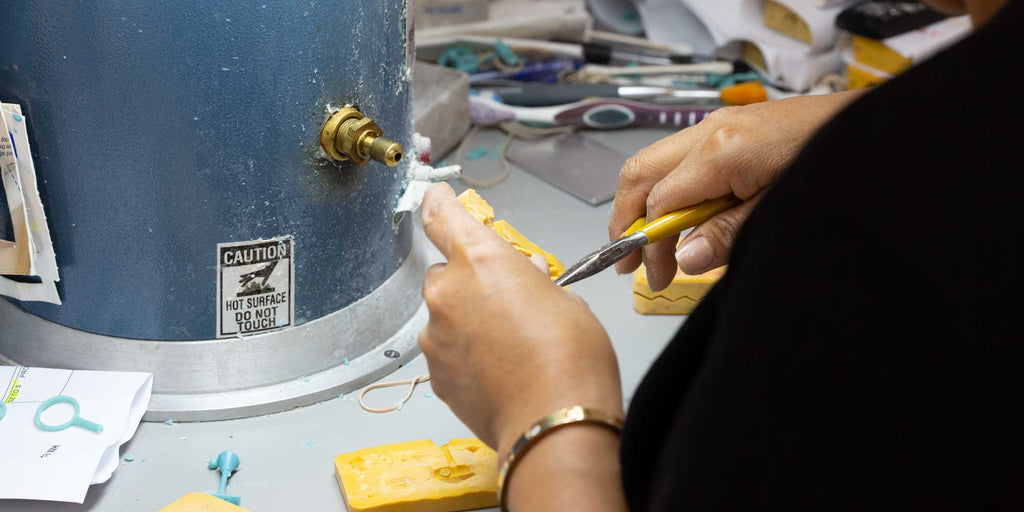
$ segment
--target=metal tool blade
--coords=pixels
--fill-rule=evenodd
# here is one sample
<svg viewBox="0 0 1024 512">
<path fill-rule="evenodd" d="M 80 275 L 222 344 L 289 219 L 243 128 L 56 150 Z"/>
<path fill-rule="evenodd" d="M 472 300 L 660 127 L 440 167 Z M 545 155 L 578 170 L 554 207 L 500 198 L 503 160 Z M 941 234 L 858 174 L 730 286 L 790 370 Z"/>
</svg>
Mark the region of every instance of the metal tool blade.
<svg viewBox="0 0 1024 512">
<path fill-rule="evenodd" d="M 570 268 L 557 279 L 555 283 L 559 286 L 565 286 L 594 275 L 618 262 L 637 249 L 649 243 L 646 233 L 638 232 L 632 235 L 618 239 L 587 255 Z"/>
</svg>

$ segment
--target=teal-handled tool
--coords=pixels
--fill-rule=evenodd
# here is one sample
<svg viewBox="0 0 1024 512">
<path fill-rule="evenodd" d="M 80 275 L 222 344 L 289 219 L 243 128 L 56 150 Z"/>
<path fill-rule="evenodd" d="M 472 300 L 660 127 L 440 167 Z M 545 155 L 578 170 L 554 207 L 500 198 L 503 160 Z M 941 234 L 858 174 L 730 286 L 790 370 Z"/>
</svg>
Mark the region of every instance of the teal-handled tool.
<svg viewBox="0 0 1024 512">
<path fill-rule="evenodd" d="M 99 434 L 103 433 L 103 428 L 100 424 L 81 418 L 80 413 L 80 406 L 77 400 L 72 397 L 63 395 L 57 395 L 45 401 L 37 408 L 34 419 L 36 426 L 41 430 L 48 432 L 55 432 L 62 431 L 72 426 L 77 426 Z M 63 424 L 55 425 L 44 423 L 41 418 L 42 413 L 54 405 L 61 403 L 69 404 L 73 407 L 74 412 L 71 418 Z"/>
<path fill-rule="evenodd" d="M 218 492 L 208 492 L 213 496 L 236 505 L 240 505 L 240 496 L 226 494 L 226 488 L 228 480 L 231 475 L 240 466 L 240 459 L 237 454 L 231 451 L 222 451 L 216 458 L 209 461 L 208 466 L 211 469 L 219 469 L 221 473 L 221 478 Z"/>
<path fill-rule="evenodd" d="M 641 247 L 661 240 L 695 226 L 729 208 L 741 204 L 742 200 L 731 195 L 711 200 L 667 214 L 649 223 L 643 218 L 638 219 L 616 240 L 587 255 L 571 267 L 556 280 L 557 286 L 566 286 L 596 274 L 624 258 Z"/>
</svg>

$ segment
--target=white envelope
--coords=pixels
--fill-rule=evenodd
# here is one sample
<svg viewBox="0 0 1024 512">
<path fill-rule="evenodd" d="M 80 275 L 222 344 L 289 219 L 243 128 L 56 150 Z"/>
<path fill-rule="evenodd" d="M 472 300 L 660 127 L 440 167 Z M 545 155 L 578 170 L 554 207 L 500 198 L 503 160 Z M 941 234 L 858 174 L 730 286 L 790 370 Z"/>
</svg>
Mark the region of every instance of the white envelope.
<svg viewBox="0 0 1024 512">
<path fill-rule="evenodd" d="M 6 415 L 0 421 L 0 439 L 18 441 L 4 443 L 4 449 L 0 451 L 0 499 L 29 499 L 83 503 L 90 485 L 106 482 L 119 464 L 119 447 L 132 438 L 149 403 L 152 389 L 152 373 L 84 371 L 30 367 L 0 366 L 0 397 L 7 405 Z M 37 427 L 34 420 L 37 411 L 43 402 L 57 395 L 71 396 L 80 404 L 80 417 L 103 426 L 101 434 L 75 426 L 56 432 L 46 432 Z M 61 424 L 72 416 L 72 407 L 67 404 L 57 404 L 43 412 L 40 419 L 49 424 Z"/>
</svg>

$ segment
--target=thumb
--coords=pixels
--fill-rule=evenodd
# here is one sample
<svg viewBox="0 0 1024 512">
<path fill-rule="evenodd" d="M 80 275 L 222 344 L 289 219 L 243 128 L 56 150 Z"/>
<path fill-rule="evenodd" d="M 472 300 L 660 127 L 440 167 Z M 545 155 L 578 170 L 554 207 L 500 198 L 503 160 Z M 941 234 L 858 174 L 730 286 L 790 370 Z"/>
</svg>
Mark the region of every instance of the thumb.
<svg viewBox="0 0 1024 512">
<path fill-rule="evenodd" d="M 679 243 L 675 256 L 680 269 L 686 274 L 697 275 L 726 264 L 737 234 L 760 199 L 762 193 L 759 193 L 743 203 L 720 213 L 697 226 Z"/>
<path fill-rule="evenodd" d="M 542 255 L 538 254 L 534 254 L 529 257 L 532 264 L 546 276 L 550 276 L 550 269 L 546 259 Z"/>
</svg>

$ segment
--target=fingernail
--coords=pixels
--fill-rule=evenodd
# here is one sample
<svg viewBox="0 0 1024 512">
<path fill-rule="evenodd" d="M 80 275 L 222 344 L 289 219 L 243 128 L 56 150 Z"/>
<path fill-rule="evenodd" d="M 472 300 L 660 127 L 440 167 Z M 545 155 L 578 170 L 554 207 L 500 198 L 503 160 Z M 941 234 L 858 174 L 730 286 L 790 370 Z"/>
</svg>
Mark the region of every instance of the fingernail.
<svg viewBox="0 0 1024 512">
<path fill-rule="evenodd" d="M 685 273 L 692 275 L 700 274 L 712 264 L 713 253 L 711 245 L 705 237 L 701 236 L 679 247 L 675 255 L 680 269 Z"/>
</svg>

